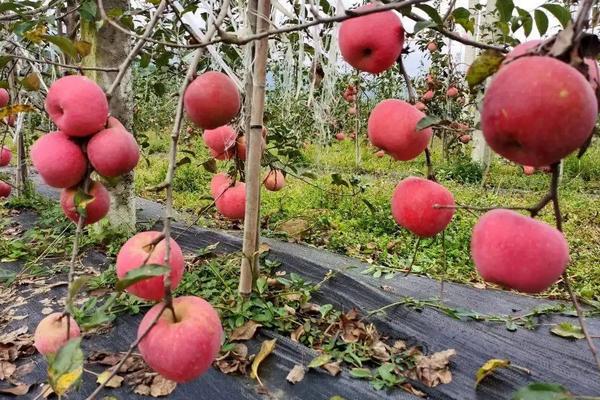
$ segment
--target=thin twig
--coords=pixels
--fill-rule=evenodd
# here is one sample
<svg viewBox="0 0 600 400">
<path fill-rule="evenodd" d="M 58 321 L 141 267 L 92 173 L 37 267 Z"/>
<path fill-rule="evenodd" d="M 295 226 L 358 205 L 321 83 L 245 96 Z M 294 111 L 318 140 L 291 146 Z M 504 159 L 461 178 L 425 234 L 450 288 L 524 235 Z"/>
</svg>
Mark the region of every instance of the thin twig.
<svg viewBox="0 0 600 400">
<path fill-rule="evenodd" d="M 397 59 L 397 63 L 400 71 L 407 87 L 408 94 L 409 100 L 411 104 L 415 104 L 417 101 L 417 94 L 415 89 L 412 83 L 412 81 L 407 72 L 403 64 L 402 56 L 401 56 Z"/>
<path fill-rule="evenodd" d="M 1 57 L 13 58 L 20 59 L 34 63 L 46 64 L 51 65 L 58 66 L 64 68 L 84 71 L 86 70 L 93 71 L 112 72 L 116 72 L 120 70 L 118 68 L 110 67 L 87 67 L 75 65 L 56 62 L 44 59 L 38 59 L 21 56 L 13 54 L 2 53 L 0 56 Z"/>
<path fill-rule="evenodd" d="M 447 11 L 444 16 L 442 20 L 443 22 L 444 25 L 452 15 L 456 2 L 456 0 L 451 0 Z"/>
</svg>

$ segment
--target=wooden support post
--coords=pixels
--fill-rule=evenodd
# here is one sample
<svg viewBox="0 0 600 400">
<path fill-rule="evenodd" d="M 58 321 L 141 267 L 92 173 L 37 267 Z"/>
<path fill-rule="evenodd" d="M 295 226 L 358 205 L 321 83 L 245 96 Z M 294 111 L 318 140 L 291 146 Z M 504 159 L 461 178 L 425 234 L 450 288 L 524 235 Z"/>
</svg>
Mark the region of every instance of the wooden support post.
<svg viewBox="0 0 600 400">
<path fill-rule="evenodd" d="M 265 96 L 266 63 L 268 55 L 268 39 L 266 37 L 256 42 L 254 56 L 252 102 L 250 121 L 250 130 L 247 138 L 248 146 L 246 169 L 246 199 L 243 242 L 243 252 L 239 290 L 242 295 L 247 295 L 251 293 L 254 281 L 259 272 L 258 252 L 260 223 L 259 225 L 260 209 L 261 163 L 262 149 L 262 133 Z M 258 0 L 256 29 L 257 33 L 264 32 L 269 28 L 270 16 L 270 0 Z"/>
</svg>

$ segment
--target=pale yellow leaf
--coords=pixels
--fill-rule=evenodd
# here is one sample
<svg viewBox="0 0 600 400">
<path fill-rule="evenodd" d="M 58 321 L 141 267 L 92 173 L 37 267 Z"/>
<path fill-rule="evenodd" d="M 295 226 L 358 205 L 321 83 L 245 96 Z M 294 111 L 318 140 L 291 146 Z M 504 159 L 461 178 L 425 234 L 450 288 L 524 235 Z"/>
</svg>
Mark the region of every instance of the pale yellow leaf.
<svg viewBox="0 0 600 400">
<path fill-rule="evenodd" d="M 121 386 L 124 379 L 124 378 L 118 375 L 115 375 L 111 377 L 112 372 L 111 370 L 107 370 L 103 372 L 97 377 L 97 383 L 101 384 L 105 384 L 105 387 L 112 388 L 117 388 Z M 110 376 L 110 380 L 108 380 L 109 378 Z"/>
<path fill-rule="evenodd" d="M 263 385 L 259 377 L 258 372 L 259 367 L 262 362 L 272 353 L 275 348 L 276 343 L 277 339 L 273 339 L 271 340 L 267 340 L 262 342 L 261 347 L 259 352 L 254 359 L 251 366 L 251 378 L 256 379 L 262 387 Z"/>
<path fill-rule="evenodd" d="M 64 395 L 80 378 L 83 372 L 83 367 L 81 367 L 73 370 L 58 377 L 55 384 L 53 388 L 55 393 L 60 396 Z"/>
<path fill-rule="evenodd" d="M 490 359 L 483 364 L 478 370 L 476 374 L 476 378 L 475 387 L 477 387 L 483 379 L 484 379 L 488 376 L 492 375 L 496 369 L 501 368 L 505 368 L 509 367 L 511 363 L 510 360 L 502 359 Z"/>
</svg>

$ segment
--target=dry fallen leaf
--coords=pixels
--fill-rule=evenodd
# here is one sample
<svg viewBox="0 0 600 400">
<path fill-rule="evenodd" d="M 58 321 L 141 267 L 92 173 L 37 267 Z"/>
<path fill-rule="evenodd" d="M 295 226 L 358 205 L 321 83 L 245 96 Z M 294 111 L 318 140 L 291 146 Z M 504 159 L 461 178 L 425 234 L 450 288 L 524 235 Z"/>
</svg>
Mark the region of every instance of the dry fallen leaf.
<svg viewBox="0 0 600 400">
<path fill-rule="evenodd" d="M 304 333 L 305 333 L 303 324 L 301 325 L 295 329 L 290 335 L 291 340 L 295 342 L 299 342 L 299 340 Z"/>
<path fill-rule="evenodd" d="M 257 254 L 259 254 L 259 255 L 264 253 L 270 251 L 270 248 L 271 249 L 269 245 L 265 243 L 261 243 L 259 246 Z"/>
<path fill-rule="evenodd" d="M 338 362 L 332 362 L 324 364 L 322 367 L 324 369 L 332 376 L 337 376 L 341 371 L 341 366 L 340 368 L 341 361 L 336 361 Z"/>
<path fill-rule="evenodd" d="M 306 234 L 310 227 L 309 223 L 307 221 L 300 218 L 293 218 L 284 222 L 278 226 L 278 230 L 287 234 L 289 238 L 298 241 L 302 240 Z"/>
<path fill-rule="evenodd" d="M 0 388 L 0 393 L 3 394 L 8 394 L 16 396 L 20 396 L 24 395 L 28 393 L 31 386 L 32 385 L 21 383 L 7 388 Z"/>
<path fill-rule="evenodd" d="M 273 339 L 271 340 L 266 340 L 262 342 L 261 347 L 259 352 L 254 359 L 251 366 L 251 378 L 256 379 L 262 387 L 263 385 L 258 374 L 258 369 L 261 363 L 271 354 L 275 347 L 277 339 Z"/>
<path fill-rule="evenodd" d="M 101 384 L 105 383 L 105 387 L 112 388 L 117 388 L 121 387 L 124 378 L 118 375 L 116 375 L 112 376 L 109 381 L 108 379 L 112 373 L 112 371 L 110 370 L 106 370 L 99 375 L 98 375 L 97 379 L 97 383 Z"/>
<path fill-rule="evenodd" d="M 0 361 L 0 380 L 3 380 L 11 377 L 16 370 L 16 366 L 12 363 L 7 361 Z"/>
<path fill-rule="evenodd" d="M 306 369 L 303 365 L 298 364 L 293 367 L 290 371 L 286 377 L 286 380 L 291 383 L 294 384 L 298 383 L 298 382 L 302 381 L 305 375 Z"/>
<path fill-rule="evenodd" d="M 445 384 L 452 382 L 452 375 L 449 366 L 450 357 L 456 355 L 456 351 L 452 348 L 447 350 L 435 353 L 429 356 L 418 356 L 415 358 L 416 364 L 416 372 L 418 377 L 423 383 L 429 387 L 434 387 L 442 383 Z"/>
<path fill-rule="evenodd" d="M 215 361 L 215 365 L 222 373 L 229 374 L 237 372 L 246 375 L 246 369 L 250 362 L 248 358 L 248 350 L 246 345 L 242 343 L 236 343 L 234 349 L 221 356 Z"/>
<path fill-rule="evenodd" d="M 41 310 L 41 314 L 44 315 L 48 315 L 54 312 L 55 311 L 51 308 L 49 307 L 45 307 Z"/>
<path fill-rule="evenodd" d="M 258 328 L 262 326 L 262 325 L 252 320 L 249 320 L 244 324 L 233 331 L 230 337 L 230 340 L 233 341 L 248 340 L 253 338 Z"/>
<path fill-rule="evenodd" d="M 154 379 L 150 387 L 150 395 L 153 397 L 161 397 L 166 396 L 170 394 L 176 389 L 177 383 L 173 381 L 167 379 L 159 375 L 157 375 Z"/>
</svg>

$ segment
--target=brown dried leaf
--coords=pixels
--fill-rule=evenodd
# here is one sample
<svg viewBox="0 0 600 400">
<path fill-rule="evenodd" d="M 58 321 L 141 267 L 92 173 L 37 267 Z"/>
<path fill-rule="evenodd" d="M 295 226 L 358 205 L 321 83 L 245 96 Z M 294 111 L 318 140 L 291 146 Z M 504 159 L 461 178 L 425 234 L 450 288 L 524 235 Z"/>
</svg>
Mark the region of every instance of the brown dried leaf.
<svg viewBox="0 0 600 400">
<path fill-rule="evenodd" d="M 248 340 L 253 338 L 258 328 L 262 326 L 262 325 L 252 320 L 249 320 L 243 325 L 235 329 L 230 336 L 230 340 L 233 341 Z"/>
<path fill-rule="evenodd" d="M 118 388 L 122 385 L 124 378 L 118 375 L 116 375 L 112 376 L 109 381 L 108 379 L 111 374 L 111 370 L 106 370 L 99 375 L 98 375 L 97 379 L 97 383 L 101 384 L 105 383 L 105 387 L 112 388 Z"/>
<path fill-rule="evenodd" d="M 381 341 L 376 341 L 371 347 L 372 352 L 373 354 L 373 358 L 384 362 L 389 360 L 390 358 L 390 353 L 388 349 L 388 347 L 385 343 Z"/>
<path fill-rule="evenodd" d="M 161 397 L 166 396 L 170 394 L 176 389 L 177 383 L 173 381 L 169 380 L 165 378 L 160 375 L 156 375 L 150 387 L 150 395 L 153 397 Z"/>
<path fill-rule="evenodd" d="M 150 395 L 150 387 L 142 384 L 143 385 L 139 385 L 134 388 L 134 393 L 141 395 L 146 396 Z"/>
<path fill-rule="evenodd" d="M 305 220 L 300 218 L 293 218 L 284 222 L 278 226 L 278 230 L 283 232 L 287 234 L 289 238 L 298 241 L 302 240 L 305 236 L 310 227 L 309 223 Z"/>
<path fill-rule="evenodd" d="M 429 356 L 419 356 L 415 359 L 416 363 L 416 373 L 419 380 L 429 387 L 434 387 L 440 384 L 446 384 L 452 382 L 452 375 L 449 366 L 450 358 L 456 354 L 455 349 L 450 349 L 435 353 Z"/>
<path fill-rule="evenodd" d="M 20 396 L 24 395 L 28 393 L 31 386 L 31 385 L 23 383 L 20 383 L 15 386 L 13 386 L 6 388 L 0 388 L 0 393 L 4 394 L 8 394 L 16 396 Z"/>
<path fill-rule="evenodd" d="M 13 375 L 16 370 L 16 365 L 10 362 L 6 361 L 0 361 L 0 380 L 3 380 L 9 378 Z"/>
<path fill-rule="evenodd" d="M 15 377 L 21 378 L 27 375 L 33 371 L 35 367 L 35 362 L 31 362 L 18 366 L 13 376 L 14 377 Z"/>
<path fill-rule="evenodd" d="M 297 327 L 290 335 L 291 340 L 295 342 L 299 342 L 299 340 L 301 337 L 305 332 L 304 327 L 302 324 L 301 326 Z"/>
<path fill-rule="evenodd" d="M 332 362 L 324 364 L 322 367 L 324 369 L 332 376 L 337 376 L 341 371 L 341 366 L 340 368 L 341 361 L 336 361 L 338 362 Z"/>
<path fill-rule="evenodd" d="M 293 367 L 290 371 L 286 377 L 286 380 L 291 383 L 294 384 L 298 383 L 298 382 L 302 381 L 305 375 L 306 369 L 303 365 L 298 364 Z"/>
</svg>

